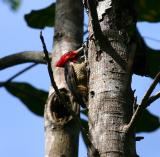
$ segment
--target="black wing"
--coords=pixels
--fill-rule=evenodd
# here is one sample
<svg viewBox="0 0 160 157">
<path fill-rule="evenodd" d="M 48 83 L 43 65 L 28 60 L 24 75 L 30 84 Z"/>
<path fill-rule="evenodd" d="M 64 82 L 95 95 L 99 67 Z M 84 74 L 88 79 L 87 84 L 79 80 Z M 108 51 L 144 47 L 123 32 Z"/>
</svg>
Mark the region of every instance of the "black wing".
<svg viewBox="0 0 160 157">
<path fill-rule="evenodd" d="M 76 100 L 81 107 L 86 108 L 86 104 L 84 103 L 83 98 L 80 92 L 77 87 L 78 82 L 76 74 L 74 70 L 74 68 L 72 62 L 67 62 L 65 65 L 65 79 L 69 89 Z"/>
</svg>

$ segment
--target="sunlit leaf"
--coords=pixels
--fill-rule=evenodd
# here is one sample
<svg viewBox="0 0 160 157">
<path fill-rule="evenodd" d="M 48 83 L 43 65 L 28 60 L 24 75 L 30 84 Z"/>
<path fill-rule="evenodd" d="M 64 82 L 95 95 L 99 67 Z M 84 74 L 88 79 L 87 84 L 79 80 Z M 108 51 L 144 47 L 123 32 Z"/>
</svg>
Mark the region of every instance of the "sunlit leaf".
<svg viewBox="0 0 160 157">
<path fill-rule="evenodd" d="M 44 107 L 47 97 L 48 93 L 47 92 L 36 88 L 27 83 L 11 82 L 9 83 L 8 83 L 4 86 L 9 93 L 16 97 L 21 101 L 22 101 L 27 108 L 33 113 L 39 116 L 43 116 L 44 111 Z"/>
<path fill-rule="evenodd" d="M 42 29 L 46 27 L 53 27 L 55 22 L 55 3 L 54 3 L 49 6 L 45 8 L 38 10 L 32 10 L 28 15 L 27 13 L 24 17 L 26 22 L 27 22 L 28 26 L 32 27 L 33 28 L 37 28 Z"/>
</svg>

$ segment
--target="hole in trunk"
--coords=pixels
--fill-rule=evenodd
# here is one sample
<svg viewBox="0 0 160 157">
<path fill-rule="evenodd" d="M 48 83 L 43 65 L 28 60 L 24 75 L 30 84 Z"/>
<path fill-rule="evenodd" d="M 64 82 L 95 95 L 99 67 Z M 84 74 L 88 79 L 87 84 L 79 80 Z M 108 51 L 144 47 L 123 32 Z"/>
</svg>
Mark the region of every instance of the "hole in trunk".
<svg viewBox="0 0 160 157">
<path fill-rule="evenodd" d="M 95 95 L 95 92 L 93 91 L 90 92 L 91 97 L 92 99 Z"/>
<path fill-rule="evenodd" d="M 57 119 L 68 117 L 70 116 L 70 115 L 67 108 L 66 109 L 66 104 L 62 104 L 62 103 L 57 96 L 56 94 L 52 100 L 51 110 Z M 70 103 L 69 95 L 68 95 L 66 90 L 64 91 L 65 90 L 60 90 L 61 94 L 61 97 L 62 95 L 64 101 L 66 102 L 64 103 Z"/>
</svg>

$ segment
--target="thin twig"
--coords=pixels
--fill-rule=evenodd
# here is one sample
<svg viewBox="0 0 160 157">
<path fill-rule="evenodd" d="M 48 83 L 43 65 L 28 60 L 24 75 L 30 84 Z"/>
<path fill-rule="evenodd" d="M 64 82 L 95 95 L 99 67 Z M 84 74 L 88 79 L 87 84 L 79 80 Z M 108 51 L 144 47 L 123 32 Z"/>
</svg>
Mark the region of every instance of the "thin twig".
<svg viewBox="0 0 160 157">
<path fill-rule="evenodd" d="M 147 102 L 147 106 L 148 106 L 159 98 L 160 98 L 160 92 L 157 93 L 157 94 L 150 97 Z"/>
<path fill-rule="evenodd" d="M 17 53 L 7 56 L 6 56 L 2 58 L 0 58 L 0 70 L 2 70 L 16 65 L 26 63 L 32 62 L 35 63 L 46 64 L 46 62 L 44 58 L 44 55 L 42 51 L 26 51 Z M 49 53 L 49 57 L 51 58 L 51 53 Z"/>
<path fill-rule="evenodd" d="M 160 72 L 159 72 L 154 79 L 153 83 L 151 85 L 145 95 L 143 99 L 142 100 L 141 105 L 146 108 L 147 107 L 147 103 L 146 103 L 148 100 L 151 94 L 155 88 L 158 83 L 159 83 L 160 79 Z"/>
<path fill-rule="evenodd" d="M 90 13 L 92 25 L 95 38 L 97 39 L 95 40 L 98 40 L 100 35 L 102 35 L 102 31 L 99 23 L 97 11 L 96 7 L 96 3 L 95 5 L 96 1 L 94 0 L 87 0 L 89 12 Z"/>
<path fill-rule="evenodd" d="M 133 106 L 133 114 L 137 108 L 137 95 L 134 99 Z"/>
<path fill-rule="evenodd" d="M 135 126 L 135 125 L 141 116 L 143 111 L 144 111 L 144 110 L 148 105 L 148 101 L 151 94 L 160 80 L 160 71 L 156 76 L 153 82 L 150 86 L 148 90 L 142 100 L 141 104 L 139 105 L 138 106 L 129 123 L 127 126 L 126 128 L 125 126 L 125 132 L 127 133 L 131 131 L 129 130 L 132 130 Z"/>
<path fill-rule="evenodd" d="M 88 30 L 85 30 L 83 34 L 85 36 L 88 32 Z"/>
<path fill-rule="evenodd" d="M 136 142 L 137 141 L 140 141 L 144 139 L 144 137 L 140 136 L 139 136 L 135 137 Z"/>
<path fill-rule="evenodd" d="M 14 79 L 16 78 L 25 72 L 29 70 L 38 64 L 36 63 L 34 63 L 30 65 L 23 69 L 17 73 L 15 74 L 4 82 L 0 83 L 0 87 L 5 86 L 5 84 L 9 83 L 10 82 Z"/>
<path fill-rule="evenodd" d="M 49 53 L 46 46 L 42 33 L 42 30 L 40 33 L 40 38 L 42 43 L 43 49 L 43 53 L 44 51 L 46 61 L 48 66 L 47 65 L 48 69 L 48 72 L 50 77 L 51 83 L 60 101 L 61 99 L 61 95 L 57 86 L 54 79 L 53 74 L 51 63 L 50 56 L 49 58 Z"/>
</svg>

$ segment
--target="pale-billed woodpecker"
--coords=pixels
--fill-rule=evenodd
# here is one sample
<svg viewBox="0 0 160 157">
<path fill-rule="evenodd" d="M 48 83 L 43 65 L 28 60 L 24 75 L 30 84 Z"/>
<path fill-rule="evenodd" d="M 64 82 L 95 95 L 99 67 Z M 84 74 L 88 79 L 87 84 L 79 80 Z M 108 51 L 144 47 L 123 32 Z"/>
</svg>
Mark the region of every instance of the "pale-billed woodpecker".
<svg viewBox="0 0 160 157">
<path fill-rule="evenodd" d="M 58 62 L 57 62 L 55 66 L 58 67 L 64 68 L 64 73 L 66 82 L 69 89 L 71 93 L 75 99 L 76 101 L 81 107 L 86 108 L 86 105 L 88 101 L 88 91 L 87 76 L 86 63 L 84 60 L 80 60 L 80 56 L 79 54 L 80 50 L 74 50 L 76 51 L 72 51 L 68 52 L 61 56 L 61 57 Z"/>
</svg>

